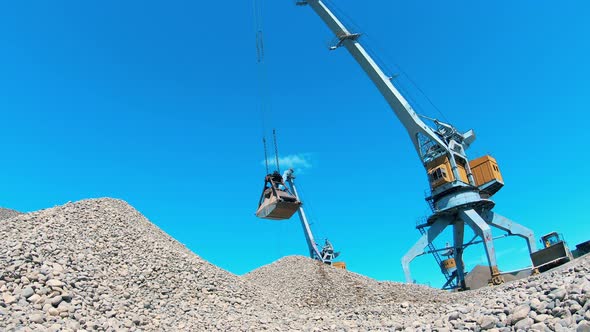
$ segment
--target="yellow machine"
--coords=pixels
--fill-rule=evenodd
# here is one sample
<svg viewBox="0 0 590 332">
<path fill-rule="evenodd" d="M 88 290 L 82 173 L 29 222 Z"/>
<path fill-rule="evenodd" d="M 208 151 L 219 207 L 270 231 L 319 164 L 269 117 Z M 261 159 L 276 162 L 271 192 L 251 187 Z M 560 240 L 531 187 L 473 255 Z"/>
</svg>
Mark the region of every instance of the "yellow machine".
<svg viewBox="0 0 590 332">
<path fill-rule="evenodd" d="M 333 267 L 341 269 L 346 269 L 346 263 L 344 262 L 333 262 L 332 265 Z"/>
<path fill-rule="evenodd" d="M 487 155 L 470 161 L 470 167 L 475 180 L 477 186 L 481 186 L 491 182 L 495 180 L 503 183 L 503 179 L 496 161 L 493 157 Z"/>
<path fill-rule="evenodd" d="M 431 187 L 433 189 L 445 184 L 450 183 L 456 180 L 451 169 L 451 164 L 450 164 L 448 156 L 445 155 L 435 159 L 427 164 L 427 168 Z M 465 183 L 468 183 L 467 171 L 463 165 L 457 164 L 460 176 L 459 180 Z"/>
<path fill-rule="evenodd" d="M 531 258 L 534 266 L 539 272 L 543 272 L 555 267 L 566 263 L 574 259 L 574 258 L 566 243 L 560 235 L 554 231 L 541 237 L 541 241 L 543 248 L 531 254 Z"/>
<path fill-rule="evenodd" d="M 487 155 L 473 160 L 469 162 L 469 167 L 473 176 L 476 185 L 486 191 L 491 195 L 498 191 L 503 185 L 503 179 L 497 163 L 494 157 Z M 448 156 L 444 155 L 431 161 L 427 164 L 427 167 L 431 189 L 433 190 L 445 184 L 453 182 L 456 180 L 452 170 Z M 468 173 L 466 165 L 462 164 L 461 159 L 457 158 L 457 167 L 460 178 L 458 180 L 465 183 L 469 183 Z"/>
<path fill-rule="evenodd" d="M 456 262 L 454 258 L 449 258 L 444 260 L 443 260 L 441 264 L 441 269 L 442 269 L 451 273 L 456 269 Z"/>
</svg>

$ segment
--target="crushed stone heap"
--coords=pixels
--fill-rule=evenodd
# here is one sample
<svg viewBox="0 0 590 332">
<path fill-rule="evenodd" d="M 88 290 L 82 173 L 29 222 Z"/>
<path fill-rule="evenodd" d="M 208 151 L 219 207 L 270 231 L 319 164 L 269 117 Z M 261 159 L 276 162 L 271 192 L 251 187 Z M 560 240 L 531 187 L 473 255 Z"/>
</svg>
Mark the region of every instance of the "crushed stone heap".
<svg viewBox="0 0 590 332">
<path fill-rule="evenodd" d="M 590 331 L 590 255 L 547 273 L 507 283 L 503 285 L 456 293 L 450 293 L 422 286 L 377 281 L 346 271 L 329 267 L 305 257 L 287 257 L 247 274 L 244 278 L 265 290 L 267 297 L 278 303 L 283 303 L 285 309 L 290 306 L 309 313 L 291 321 L 287 315 L 283 320 L 289 322 L 289 329 L 312 330 L 316 327 L 325 327 L 330 330 L 347 330 L 474 331 L 487 330 L 498 331 Z"/>
<path fill-rule="evenodd" d="M 201 330 L 214 328 L 218 321 L 223 320 L 237 308 L 249 306 L 250 299 L 258 298 L 256 291 L 239 278 L 204 261 L 155 226 L 125 202 L 111 199 L 100 199 L 83 201 L 20 216 L 0 222 L 0 330 L 17 330 L 23 327 L 42 330 L 41 325 L 55 331 L 84 329 L 89 330 L 141 329 L 146 330 Z"/>
<path fill-rule="evenodd" d="M 23 213 L 13 210 L 4 208 L 0 208 L 0 220 L 10 219 L 15 217 Z"/>
<path fill-rule="evenodd" d="M 507 283 L 501 286 L 457 293 L 449 293 L 423 286 L 377 281 L 300 256 L 287 257 L 239 277 L 208 263 L 167 235 L 125 202 L 111 198 L 83 201 L 10 218 L 0 222 L 0 331 L 253 331 L 481 331 L 590 331 L 590 257 L 586 256 L 547 273 Z"/>
<path fill-rule="evenodd" d="M 377 304 L 384 304 L 408 302 L 424 303 L 431 302 L 439 302 L 448 297 L 448 293 L 441 290 L 436 290 L 425 286 L 388 282 L 382 282 L 342 269 L 338 269 L 308 258 L 300 256 L 289 256 L 244 275 L 244 279 L 266 290 L 267 294 L 274 298 L 276 302 L 288 304 L 296 307 L 342 309 Z"/>
</svg>

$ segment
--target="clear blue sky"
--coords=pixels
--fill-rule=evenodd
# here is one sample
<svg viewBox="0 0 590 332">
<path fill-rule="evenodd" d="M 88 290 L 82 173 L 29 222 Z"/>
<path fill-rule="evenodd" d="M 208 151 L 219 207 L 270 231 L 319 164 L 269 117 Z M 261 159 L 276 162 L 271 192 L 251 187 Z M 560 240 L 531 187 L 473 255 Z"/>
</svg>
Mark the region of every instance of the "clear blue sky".
<svg viewBox="0 0 590 332">
<path fill-rule="evenodd" d="M 261 133 L 252 1 L 88 1 L 10 2 L 0 4 L 0 101 L 2 154 L 0 205 L 28 212 L 85 198 L 110 196 L 125 199 L 168 233 L 211 262 L 239 275 L 286 255 L 307 253 L 299 221 L 267 222 L 253 217 L 263 180 Z M 473 158 L 491 152 L 499 161 L 507 185 L 496 195 L 496 211 L 532 228 L 538 236 L 554 229 L 564 234 L 571 246 L 590 238 L 587 208 L 590 179 L 587 175 L 590 74 L 590 6 L 587 1 L 452 1 L 371 1 L 333 0 L 367 36 L 366 41 L 391 68 L 401 67 L 454 125 L 463 130 L 474 128 L 478 136 L 469 153 Z M 351 270 L 382 280 L 404 280 L 399 259 L 419 237 L 414 221 L 429 212 L 423 200 L 427 179 L 405 131 L 378 93 L 344 49 L 328 52 L 331 34 L 310 8 L 295 7 L 293 1 L 263 1 L 266 54 L 273 124 L 278 130 L 282 157 L 299 157 L 300 183 L 318 238 L 330 237 Z M 522 240 L 497 241 L 500 268 L 507 270 L 528 264 Z M 421 257 L 412 265 L 415 279 L 438 287 L 442 279 L 431 257 Z M 424 108 L 416 108 L 427 115 L 439 115 L 410 84 L 404 90 Z M 465 260 L 469 268 L 482 260 L 481 246 L 469 249 Z"/>
</svg>

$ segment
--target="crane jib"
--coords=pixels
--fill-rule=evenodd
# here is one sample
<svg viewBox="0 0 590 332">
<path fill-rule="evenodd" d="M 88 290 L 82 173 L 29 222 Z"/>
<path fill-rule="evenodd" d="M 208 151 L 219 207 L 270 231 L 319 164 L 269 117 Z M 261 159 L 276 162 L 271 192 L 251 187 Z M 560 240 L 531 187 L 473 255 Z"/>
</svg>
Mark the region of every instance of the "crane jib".
<svg viewBox="0 0 590 332">
<path fill-rule="evenodd" d="M 312 8 L 336 36 L 340 40 L 337 46 L 344 46 L 349 52 L 377 87 L 409 134 L 415 148 L 422 158 L 418 134 L 422 134 L 443 148 L 448 152 L 447 144 L 428 126 L 422 121 L 403 96 L 395 87 L 391 82 L 389 77 L 382 70 L 368 53 L 358 40 L 360 35 L 352 33 L 345 26 L 326 5 L 322 0 L 308 0 L 299 2 L 300 6 L 306 4 Z"/>
</svg>

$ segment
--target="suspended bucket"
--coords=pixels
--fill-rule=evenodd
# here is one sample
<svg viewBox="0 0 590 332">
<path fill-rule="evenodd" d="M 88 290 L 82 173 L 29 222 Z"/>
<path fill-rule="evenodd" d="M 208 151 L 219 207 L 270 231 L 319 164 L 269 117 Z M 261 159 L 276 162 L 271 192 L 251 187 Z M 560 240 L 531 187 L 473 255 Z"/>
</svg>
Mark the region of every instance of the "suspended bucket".
<svg viewBox="0 0 590 332">
<path fill-rule="evenodd" d="M 441 270 L 450 274 L 451 274 L 457 269 L 456 262 L 454 258 L 450 258 L 443 260 L 441 263 Z"/>
<path fill-rule="evenodd" d="M 256 212 L 256 216 L 263 219 L 278 220 L 285 220 L 291 218 L 294 213 L 298 210 L 302 203 L 292 194 L 288 190 L 284 183 L 281 175 L 275 172 L 274 174 L 265 176 L 265 184 L 258 208 Z"/>
</svg>

